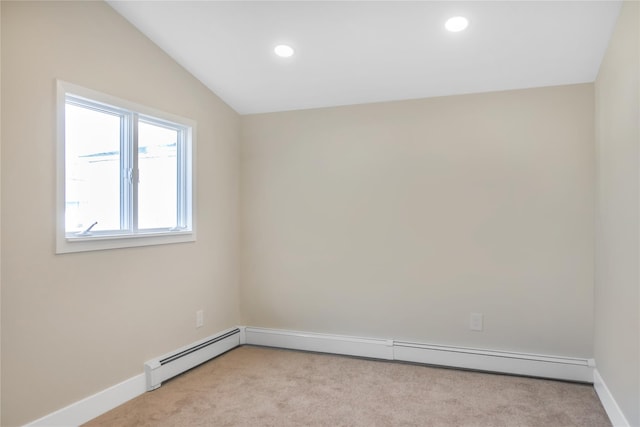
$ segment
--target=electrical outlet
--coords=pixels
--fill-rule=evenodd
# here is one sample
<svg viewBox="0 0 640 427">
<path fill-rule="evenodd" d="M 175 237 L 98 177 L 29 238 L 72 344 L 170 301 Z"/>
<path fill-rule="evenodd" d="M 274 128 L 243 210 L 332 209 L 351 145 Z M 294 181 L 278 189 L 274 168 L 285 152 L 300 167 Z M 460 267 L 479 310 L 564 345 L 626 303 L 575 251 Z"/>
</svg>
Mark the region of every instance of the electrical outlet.
<svg viewBox="0 0 640 427">
<path fill-rule="evenodd" d="M 470 329 L 474 331 L 482 331 L 483 329 L 483 314 L 481 313 L 471 313 L 470 316 Z"/>
<path fill-rule="evenodd" d="M 203 314 L 203 310 L 200 310 L 196 311 L 196 328 L 199 328 L 203 326 L 204 322 Z"/>
</svg>

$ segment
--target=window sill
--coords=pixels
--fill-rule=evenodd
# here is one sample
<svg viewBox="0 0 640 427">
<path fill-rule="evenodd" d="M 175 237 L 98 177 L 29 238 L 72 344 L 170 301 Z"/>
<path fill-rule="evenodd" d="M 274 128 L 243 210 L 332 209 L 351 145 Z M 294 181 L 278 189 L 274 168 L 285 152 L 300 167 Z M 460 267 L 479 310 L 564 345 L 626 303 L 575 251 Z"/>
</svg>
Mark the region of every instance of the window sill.
<svg viewBox="0 0 640 427">
<path fill-rule="evenodd" d="M 159 232 L 150 232 L 131 234 L 88 235 L 87 236 L 67 235 L 58 239 L 56 247 L 56 254 L 114 249 L 136 247 L 179 243 L 194 242 L 196 239 L 195 231 L 161 231 Z"/>
</svg>

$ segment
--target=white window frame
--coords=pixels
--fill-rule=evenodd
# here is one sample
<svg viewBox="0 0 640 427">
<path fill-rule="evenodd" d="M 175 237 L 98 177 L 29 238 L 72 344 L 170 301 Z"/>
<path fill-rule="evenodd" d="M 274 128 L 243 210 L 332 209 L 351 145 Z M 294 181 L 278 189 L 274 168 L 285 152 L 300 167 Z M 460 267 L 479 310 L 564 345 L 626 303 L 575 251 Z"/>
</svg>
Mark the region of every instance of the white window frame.
<svg viewBox="0 0 640 427">
<path fill-rule="evenodd" d="M 156 245 L 191 242 L 196 241 L 196 185 L 195 178 L 196 122 L 173 114 L 164 112 L 57 79 L 57 130 L 56 225 L 56 254 Z M 65 153 L 65 111 L 67 95 L 83 100 L 105 105 L 116 110 L 125 111 L 147 122 L 178 124 L 185 128 L 181 133 L 183 137 L 178 168 L 186 168 L 185 179 L 178 181 L 179 190 L 178 217 L 183 219 L 182 227 L 170 229 L 152 229 L 136 230 L 137 224 L 131 231 L 119 232 L 92 232 L 88 234 L 66 232 L 65 217 L 66 196 Z M 135 133 L 137 126 L 133 126 Z"/>
</svg>

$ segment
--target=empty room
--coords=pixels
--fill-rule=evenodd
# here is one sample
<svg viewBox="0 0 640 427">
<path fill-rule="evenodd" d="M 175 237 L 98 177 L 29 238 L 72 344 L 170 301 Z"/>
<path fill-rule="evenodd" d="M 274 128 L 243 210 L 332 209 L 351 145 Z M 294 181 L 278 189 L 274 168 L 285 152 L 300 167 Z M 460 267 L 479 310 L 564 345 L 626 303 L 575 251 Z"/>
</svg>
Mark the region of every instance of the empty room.
<svg viewBox="0 0 640 427">
<path fill-rule="evenodd" d="M 394 426 L 640 426 L 640 2 L 626 1 L 0 1 L 1 42 L 0 169 L 1 426 L 149 425 Z"/>
</svg>

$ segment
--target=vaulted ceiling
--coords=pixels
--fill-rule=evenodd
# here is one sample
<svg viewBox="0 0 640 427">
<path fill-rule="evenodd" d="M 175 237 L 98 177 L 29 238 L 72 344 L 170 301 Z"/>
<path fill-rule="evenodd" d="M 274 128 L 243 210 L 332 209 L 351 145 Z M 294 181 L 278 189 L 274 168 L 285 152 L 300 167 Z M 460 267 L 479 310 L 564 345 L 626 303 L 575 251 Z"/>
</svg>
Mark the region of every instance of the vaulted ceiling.
<svg viewBox="0 0 640 427">
<path fill-rule="evenodd" d="M 475 1 L 109 1 L 110 5 L 239 113 L 246 114 L 461 94 L 590 82 L 594 81 L 614 27 L 621 3 L 617 1 Z M 469 21 L 468 29 L 456 33 L 448 32 L 443 25 L 451 16 L 465 16 Z M 279 58 L 272 49 L 279 44 L 290 45 L 296 53 L 290 58 Z"/>
</svg>

